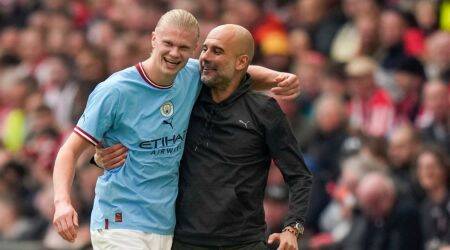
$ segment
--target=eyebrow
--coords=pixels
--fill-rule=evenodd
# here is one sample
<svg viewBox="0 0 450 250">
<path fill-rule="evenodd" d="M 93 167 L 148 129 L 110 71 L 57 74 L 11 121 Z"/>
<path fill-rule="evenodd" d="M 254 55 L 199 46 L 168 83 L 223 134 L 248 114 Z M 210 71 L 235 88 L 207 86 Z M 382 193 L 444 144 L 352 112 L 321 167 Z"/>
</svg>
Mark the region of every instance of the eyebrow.
<svg viewBox="0 0 450 250">
<path fill-rule="evenodd" d="M 169 39 L 161 39 L 162 42 L 166 42 L 178 47 L 185 48 L 191 49 L 190 48 L 192 47 L 186 44 L 175 44 L 174 42 Z"/>
</svg>

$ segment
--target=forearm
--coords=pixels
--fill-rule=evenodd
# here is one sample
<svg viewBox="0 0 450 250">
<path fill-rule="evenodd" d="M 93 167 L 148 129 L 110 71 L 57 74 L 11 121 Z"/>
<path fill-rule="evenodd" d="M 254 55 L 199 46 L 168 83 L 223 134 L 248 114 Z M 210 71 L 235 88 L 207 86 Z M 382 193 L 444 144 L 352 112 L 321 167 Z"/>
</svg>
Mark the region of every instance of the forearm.
<svg viewBox="0 0 450 250">
<path fill-rule="evenodd" d="M 55 161 L 55 164 L 53 172 L 54 199 L 55 203 L 62 201 L 70 202 L 70 194 L 74 176 L 75 160 L 75 154 L 68 148 L 63 146 L 60 150 Z"/>
<path fill-rule="evenodd" d="M 251 76 L 253 80 L 252 81 L 252 88 L 255 90 L 267 90 L 277 86 L 277 82 L 275 81 L 276 77 L 280 74 L 280 72 L 263 67 L 262 66 L 250 65 L 247 71 Z"/>
<path fill-rule="evenodd" d="M 288 177 L 287 183 L 289 187 L 290 198 L 289 203 L 289 210 L 285 222 L 285 226 L 290 225 L 296 222 L 304 223 L 309 203 L 312 181 L 312 175 L 307 172 Z M 297 168 L 301 168 L 298 165 Z"/>
<path fill-rule="evenodd" d="M 64 144 L 59 151 L 57 156 L 55 162 L 53 173 L 54 198 L 54 202 L 65 201 L 70 201 L 70 194 L 75 172 L 75 165 L 77 160 L 84 151 L 90 147 L 94 147 L 91 144 L 76 134 L 72 133 Z"/>
</svg>

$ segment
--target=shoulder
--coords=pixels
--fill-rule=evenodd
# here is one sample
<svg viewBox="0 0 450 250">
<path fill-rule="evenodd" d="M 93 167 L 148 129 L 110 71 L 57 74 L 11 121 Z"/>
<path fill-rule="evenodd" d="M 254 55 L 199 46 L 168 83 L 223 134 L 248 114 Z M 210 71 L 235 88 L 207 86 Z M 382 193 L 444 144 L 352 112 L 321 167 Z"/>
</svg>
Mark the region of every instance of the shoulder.
<svg viewBox="0 0 450 250">
<path fill-rule="evenodd" d="M 200 63 L 199 65 L 199 60 L 197 59 L 189 58 L 187 64 L 186 63 L 186 68 L 193 70 L 199 71 Z"/>
<path fill-rule="evenodd" d="M 179 72 L 182 74 L 187 74 L 197 76 L 199 76 L 200 72 L 200 68 L 199 61 L 196 59 L 194 59 L 190 58 L 183 69 Z"/>
<path fill-rule="evenodd" d="M 248 102 L 252 104 L 257 110 L 269 116 L 273 116 L 275 114 L 281 114 L 283 113 L 277 101 L 272 97 L 265 95 L 265 94 L 253 91 L 249 91 L 246 98 Z"/>
<path fill-rule="evenodd" d="M 270 128 L 276 126 L 282 119 L 285 115 L 280 107 L 278 103 L 275 99 L 264 94 L 252 91 L 249 91 L 246 95 L 245 101 L 247 107 L 259 122 L 264 126 Z"/>
<path fill-rule="evenodd" d="M 134 66 L 132 66 L 114 73 L 112 74 L 102 82 L 97 85 L 93 92 L 93 93 L 100 92 L 101 92 L 108 95 L 118 95 L 124 90 L 124 86 L 130 84 L 124 84 L 134 80 L 139 76 L 137 71 Z"/>
<path fill-rule="evenodd" d="M 112 75 L 106 79 L 102 82 L 99 83 L 91 93 L 90 95 L 90 99 L 93 98 L 97 98 L 95 99 L 102 98 L 109 98 L 113 97 L 114 98 L 118 98 L 120 94 L 120 81 L 118 81 L 114 75 Z"/>
<path fill-rule="evenodd" d="M 176 85 L 180 88 L 189 91 L 189 93 L 193 93 L 198 94 L 198 92 L 202 84 L 201 85 L 200 78 L 200 74 L 199 61 L 195 59 L 189 59 L 186 65 L 180 71 L 177 75 L 175 81 Z"/>
</svg>

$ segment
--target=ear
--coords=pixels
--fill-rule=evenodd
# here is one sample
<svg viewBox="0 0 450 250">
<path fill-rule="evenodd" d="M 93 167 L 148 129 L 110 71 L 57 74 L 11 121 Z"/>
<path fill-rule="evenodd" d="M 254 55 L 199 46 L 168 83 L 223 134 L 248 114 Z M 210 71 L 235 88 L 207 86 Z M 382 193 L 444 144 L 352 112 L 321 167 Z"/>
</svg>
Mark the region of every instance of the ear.
<svg viewBox="0 0 450 250">
<path fill-rule="evenodd" d="M 247 68 L 249 64 L 249 56 L 247 55 L 241 55 L 237 57 L 235 65 L 235 69 L 238 71 L 241 71 Z"/>
<path fill-rule="evenodd" d="M 156 34 L 154 30 L 151 35 L 151 43 L 152 49 L 156 47 Z"/>
</svg>

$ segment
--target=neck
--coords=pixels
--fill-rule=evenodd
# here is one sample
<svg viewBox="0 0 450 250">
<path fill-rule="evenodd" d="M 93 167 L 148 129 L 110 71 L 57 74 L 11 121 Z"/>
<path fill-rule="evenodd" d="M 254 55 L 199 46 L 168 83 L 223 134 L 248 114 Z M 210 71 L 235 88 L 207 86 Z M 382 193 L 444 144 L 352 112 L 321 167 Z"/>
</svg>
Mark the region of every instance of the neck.
<svg viewBox="0 0 450 250">
<path fill-rule="evenodd" d="M 154 60 L 151 57 L 146 60 L 142 62 L 142 65 L 143 69 L 152 82 L 158 85 L 164 86 L 168 86 L 172 85 L 176 75 L 170 75 L 162 73 L 158 68 Z"/>
<path fill-rule="evenodd" d="M 232 94 L 238 87 L 242 78 L 242 77 L 238 76 L 240 77 L 234 77 L 231 81 L 229 85 L 225 88 L 223 89 L 219 87 L 220 88 L 211 88 L 211 96 L 214 102 L 219 103 L 223 101 L 232 95 Z"/>
<path fill-rule="evenodd" d="M 445 197 L 447 193 L 446 187 L 441 185 L 435 188 L 429 192 L 428 193 L 428 194 L 430 198 L 433 202 L 438 203 L 442 202 Z"/>
</svg>

